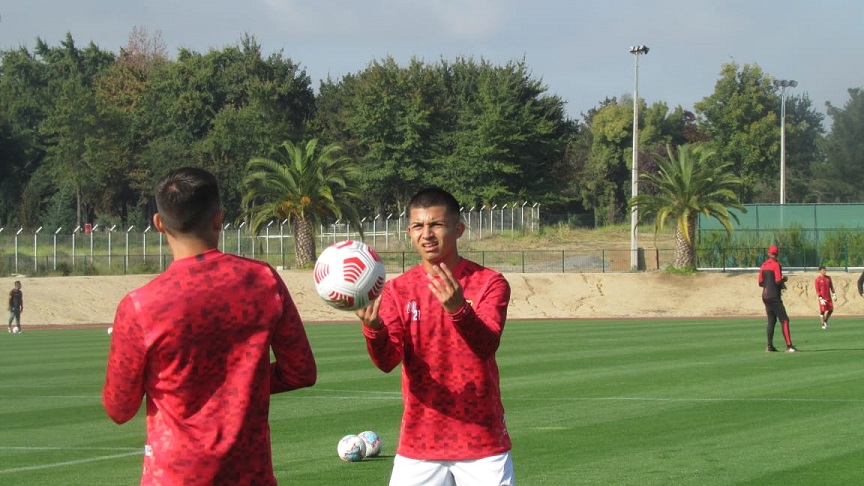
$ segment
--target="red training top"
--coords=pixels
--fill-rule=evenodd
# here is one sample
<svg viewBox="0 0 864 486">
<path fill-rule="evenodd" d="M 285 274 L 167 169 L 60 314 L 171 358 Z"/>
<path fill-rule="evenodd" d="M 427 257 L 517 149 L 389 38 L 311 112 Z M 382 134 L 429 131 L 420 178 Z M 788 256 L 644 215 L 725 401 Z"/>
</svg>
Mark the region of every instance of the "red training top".
<svg viewBox="0 0 864 486">
<path fill-rule="evenodd" d="M 815 289 L 817 296 L 822 298 L 827 301 L 832 301 L 831 295 L 834 291 L 832 280 L 829 276 L 820 274 L 816 278 L 814 283 Z"/>
<path fill-rule="evenodd" d="M 397 453 L 405 457 L 424 460 L 471 460 L 503 453 L 511 450 L 511 441 L 506 428 L 499 386 L 499 374 L 495 356 L 506 319 L 511 289 L 502 275 L 463 258 L 453 271 L 469 304 L 467 311 L 452 317 L 445 312 L 441 303 L 429 289 L 426 272 L 421 264 L 386 283 L 379 312 L 384 325 L 379 331 L 363 327 L 370 356 L 377 367 L 387 373 L 402 362 L 402 390 L 404 409 Z"/>
<path fill-rule="evenodd" d="M 174 261 L 166 271 L 144 286 L 127 294 L 118 306 L 113 327 L 102 402 L 110 418 L 118 423 L 128 422 L 138 411 L 146 394 L 146 427 L 148 431 L 141 485 L 274 485 L 268 417 L 270 394 L 310 386 L 316 382 L 316 366 L 301 319 L 283 281 L 269 265 L 213 250 L 199 255 Z M 277 360 L 270 364 L 271 346 Z"/>
<path fill-rule="evenodd" d="M 782 267 L 778 261 L 773 258 L 769 258 L 761 265 L 758 280 L 759 286 L 763 288 L 762 295 L 763 300 L 774 299 L 780 299 L 784 281 L 783 282 Z"/>
</svg>

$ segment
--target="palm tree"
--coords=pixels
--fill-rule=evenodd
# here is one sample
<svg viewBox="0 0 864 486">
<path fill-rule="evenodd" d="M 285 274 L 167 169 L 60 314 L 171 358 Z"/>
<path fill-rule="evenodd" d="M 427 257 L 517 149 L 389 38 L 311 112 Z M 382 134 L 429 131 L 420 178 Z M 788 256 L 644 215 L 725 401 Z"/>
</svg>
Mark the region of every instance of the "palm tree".
<svg viewBox="0 0 864 486">
<path fill-rule="evenodd" d="M 295 237 L 296 264 L 300 267 L 310 266 L 316 259 L 315 238 L 315 228 L 326 216 L 347 220 L 362 232 L 355 205 L 363 197 L 353 182 L 359 174 L 359 167 L 347 157 L 339 154 L 341 147 L 336 144 L 331 144 L 318 151 L 318 138 L 308 140 L 305 146 L 287 141 L 274 151 L 274 158 L 252 158 L 247 166 L 247 173 L 243 181 L 244 188 L 243 205 L 247 210 L 253 234 L 257 234 L 262 226 L 274 219 L 290 221 Z"/>
<path fill-rule="evenodd" d="M 638 205 L 639 219 L 655 217 L 655 236 L 665 225 L 669 218 L 676 221 L 674 266 L 678 268 L 695 268 L 695 239 L 699 213 L 717 219 L 729 233 L 732 229 L 731 219 L 738 223 L 738 217 L 728 209 L 747 212 L 733 189 L 743 181 L 729 171 L 731 163 L 713 163 L 716 153 L 703 146 L 679 145 L 677 155 L 667 146 L 668 160 L 658 160 L 659 172 L 655 174 L 643 174 L 643 178 L 654 190 L 648 193 L 641 193 L 629 201 L 630 206 Z"/>
</svg>

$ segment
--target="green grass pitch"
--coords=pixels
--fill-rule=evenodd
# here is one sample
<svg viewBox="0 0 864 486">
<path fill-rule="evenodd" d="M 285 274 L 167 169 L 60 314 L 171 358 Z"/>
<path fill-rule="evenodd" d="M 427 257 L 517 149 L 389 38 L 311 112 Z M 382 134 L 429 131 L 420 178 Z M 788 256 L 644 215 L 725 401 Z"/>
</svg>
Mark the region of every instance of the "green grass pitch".
<svg viewBox="0 0 864 486">
<path fill-rule="evenodd" d="M 497 358 L 519 486 L 591 484 L 598 485 L 742 484 L 763 485 L 864 484 L 864 441 L 860 430 L 864 421 L 864 319 L 834 318 L 828 331 L 819 330 L 818 318 L 792 320 L 792 334 L 801 354 L 765 353 L 763 319 L 511 321 L 507 326 Z M 22 335 L 0 335 L 0 484 L 118 485 L 139 483 L 144 427 L 141 415 L 122 427 L 110 422 L 101 407 L 100 396 L 109 337 L 103 329 L 27 330 Z M 307 327 L 319 366 L 319 382 L 312 388 L 273 396 L 271 411 L 274 465 L 279 483 L 305 485 L 387 484 L 401 413 L 398 370 L 386 375 L 374 368 L 368 358 L 358 324 L 314 324 Z M 365 430 L 377 431 L 385 442 L 381 458 L 346 464 L 335 455 L 340 436 Z M 779 349 L 783 339 L 778 326 L 775 342 Z"/>
</svg>

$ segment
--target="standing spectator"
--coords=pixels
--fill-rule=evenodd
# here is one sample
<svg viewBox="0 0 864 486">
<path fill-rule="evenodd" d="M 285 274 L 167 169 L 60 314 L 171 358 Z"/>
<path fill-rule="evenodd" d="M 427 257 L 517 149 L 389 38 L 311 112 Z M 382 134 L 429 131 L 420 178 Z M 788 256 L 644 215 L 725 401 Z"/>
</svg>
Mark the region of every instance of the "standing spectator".
<svg viewBox="0 0 864 486">
<path fill-rule="evenodd" d="M 786 345 L 786 352 L 791 353 L 798 352 L 797 348 L 792 344 L 789 325 L 789 318 L 782 300 L 781 292 L 786 288 L 787 277 L 782 274 L 782 267 L 778 261 L 779 249 L 775 244 L 769 247 L 769 258 L 761 266 L 758 280 L 759 286 L 763 288 L 762 293 L 762 300 L 766 310 L 767 318 L 767 345 L 766 352 L 776 352 L 777 350 L 773 345 L 773 337 L 776 323 L 778 319 L 781 321 L 783 334 Z"/>
<path fill-rule="evenodd" d="M 404 408 L 400 436 L 390 480 L 392 486 L 485 485 L 512 485 L 514 480 L 510 438 L 505 423 L 499 385 L 499 374 L 495 356 L 505 324 L 510 295 L 510 286 L 501 274 L 459 256 L 457 241 L 465 230 L 456 199 L 444 190 L 433 188 L 420 191 L 409 202 L 408 234 L 422 263 L 387 283 L 381 296 L 366 308 L 357 311 L 372 362 L 384 372 L 389 372 L 402 362 L 402 391 Z"/>
<path fill-rule="evenodd" d="M 814 284 L 819 304 L 819 311 L 821 319 L 821 327 L 824 331 L 828 329 L 828 321 L 832 314 L 834 309 L 834 302 L 837 298 L 831 277 L 826 275 L 827 271 L 825 266 L 819 266 L 819 276 L 816 277 Z"/>
<path fill-rule="evenodd" d="M 16 324 L 16 333 L 20 333 L 21 329 L 20 318 L 24 308 L 22 286 L 20 281 L 14 281 L 14 288 L 9 293 L 8 308 L 9 312 L 8 329 L 9 333 L 13 332 L 12 324 L 14 320 Z"/>
<path fill-rule="evenodd" d="M 217 245 L 223 218 L 216 179 L 208 171 L 182 167 L 170 172 L 155 185 L 157 212 L 153 217 L 154 228 L 165 234 L 175 260 L 167 269 L 146 285 L 127 294 L 119 304 L 114 321 L 102 400 L 110 419 L 122 424 L 135 416 L 146 397 L 146 439 L 141 485 L 275 485 L 268 418 L 271 394 L 314 385 L 318 373 L 299 313 L 281 278 L 269 264 L 219 252 Z M 276 361 L 270 363 L 271 347 Z"/>
</svg>

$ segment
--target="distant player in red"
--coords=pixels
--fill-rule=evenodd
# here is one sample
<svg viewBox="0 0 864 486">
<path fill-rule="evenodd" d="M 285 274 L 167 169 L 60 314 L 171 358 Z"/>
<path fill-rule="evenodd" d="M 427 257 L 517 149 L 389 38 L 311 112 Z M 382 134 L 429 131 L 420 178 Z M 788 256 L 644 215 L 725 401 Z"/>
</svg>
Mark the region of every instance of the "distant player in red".
<svg viewBox="0 0 864 486">
<path fill-rule="evenodd" d="M 782 267 L 778 261 L 779 249 L 775 244 L 768 249 L 769 257 L 761 266 L 758 279 L 759 286 L 762 287 L 762 299 L 767 313 L 767 345 L 766 352 L 776 352 L 777 350 L 773 345 L 773 338 L 775 326 L 778 319 L 781 323 L 787 352 L 793 353 L 798 351 L 792 342 L 790 333 L 789 318 L 782 300 L 781 292 L 786 288 L 787 277 L 782 274 Z"/>
<path fill-rule="evenodd" d="M 828 321 L 832 314 L 834 309 L 834 302 L 836 299 L 836 295 L 831 277 L 826 275 L 827 270 L 824 266 L 820 266 L 819 271 L 820 275 L 816 277 L 814 284 L 819 304 L 819 311 L 821 319 L 821 326 L 823 330 L 828 329 Z"/>
<path fill-rule="evenodd" d="M 119 305 L 115 316 L 102 399 L 108 416 L 118 424 L 133 419 L 146 397 L 146 438 L 141 485 L 275 485 L 268 418 L 271 394 L 314 385 L 317 375 L 316 364 L 297 309 L 281 278 L 268 264 L 219 252 L 217 245 L 223 219 L 216 180 L 208 171 L 185 167 L 168 173 L 156 186 L 157 213 L 153 218 L 154 227 L 165 234 L 175 260 L 163 273 L 144 286 L 127 294 Z M 129 483 L 128 479 L 118 478 L 118 483 Z M 269 362 L 272 349 L 276 362 Z"/>
<path fill-rule="evenodd" d="M 383 294 L 369 306 L 358 311 L 369 354 L 376 366 L 387 373 L 402 363 L 402 390 L 404 409 L 399 440 L 390 481 L 391 486 L 514 485 L 510 438 L 505 423 L 499 385 L 499 374 L 495 356 L 505 324 L 510 295 L 510 286 L 501 274 L 460 257 L 456 242 L 465 229 L 456 199 L 446 191 L 433 188 L 420 191 L 409 202 L 408 232 L 422 263 L 386 283 Z"/>
</svg>

